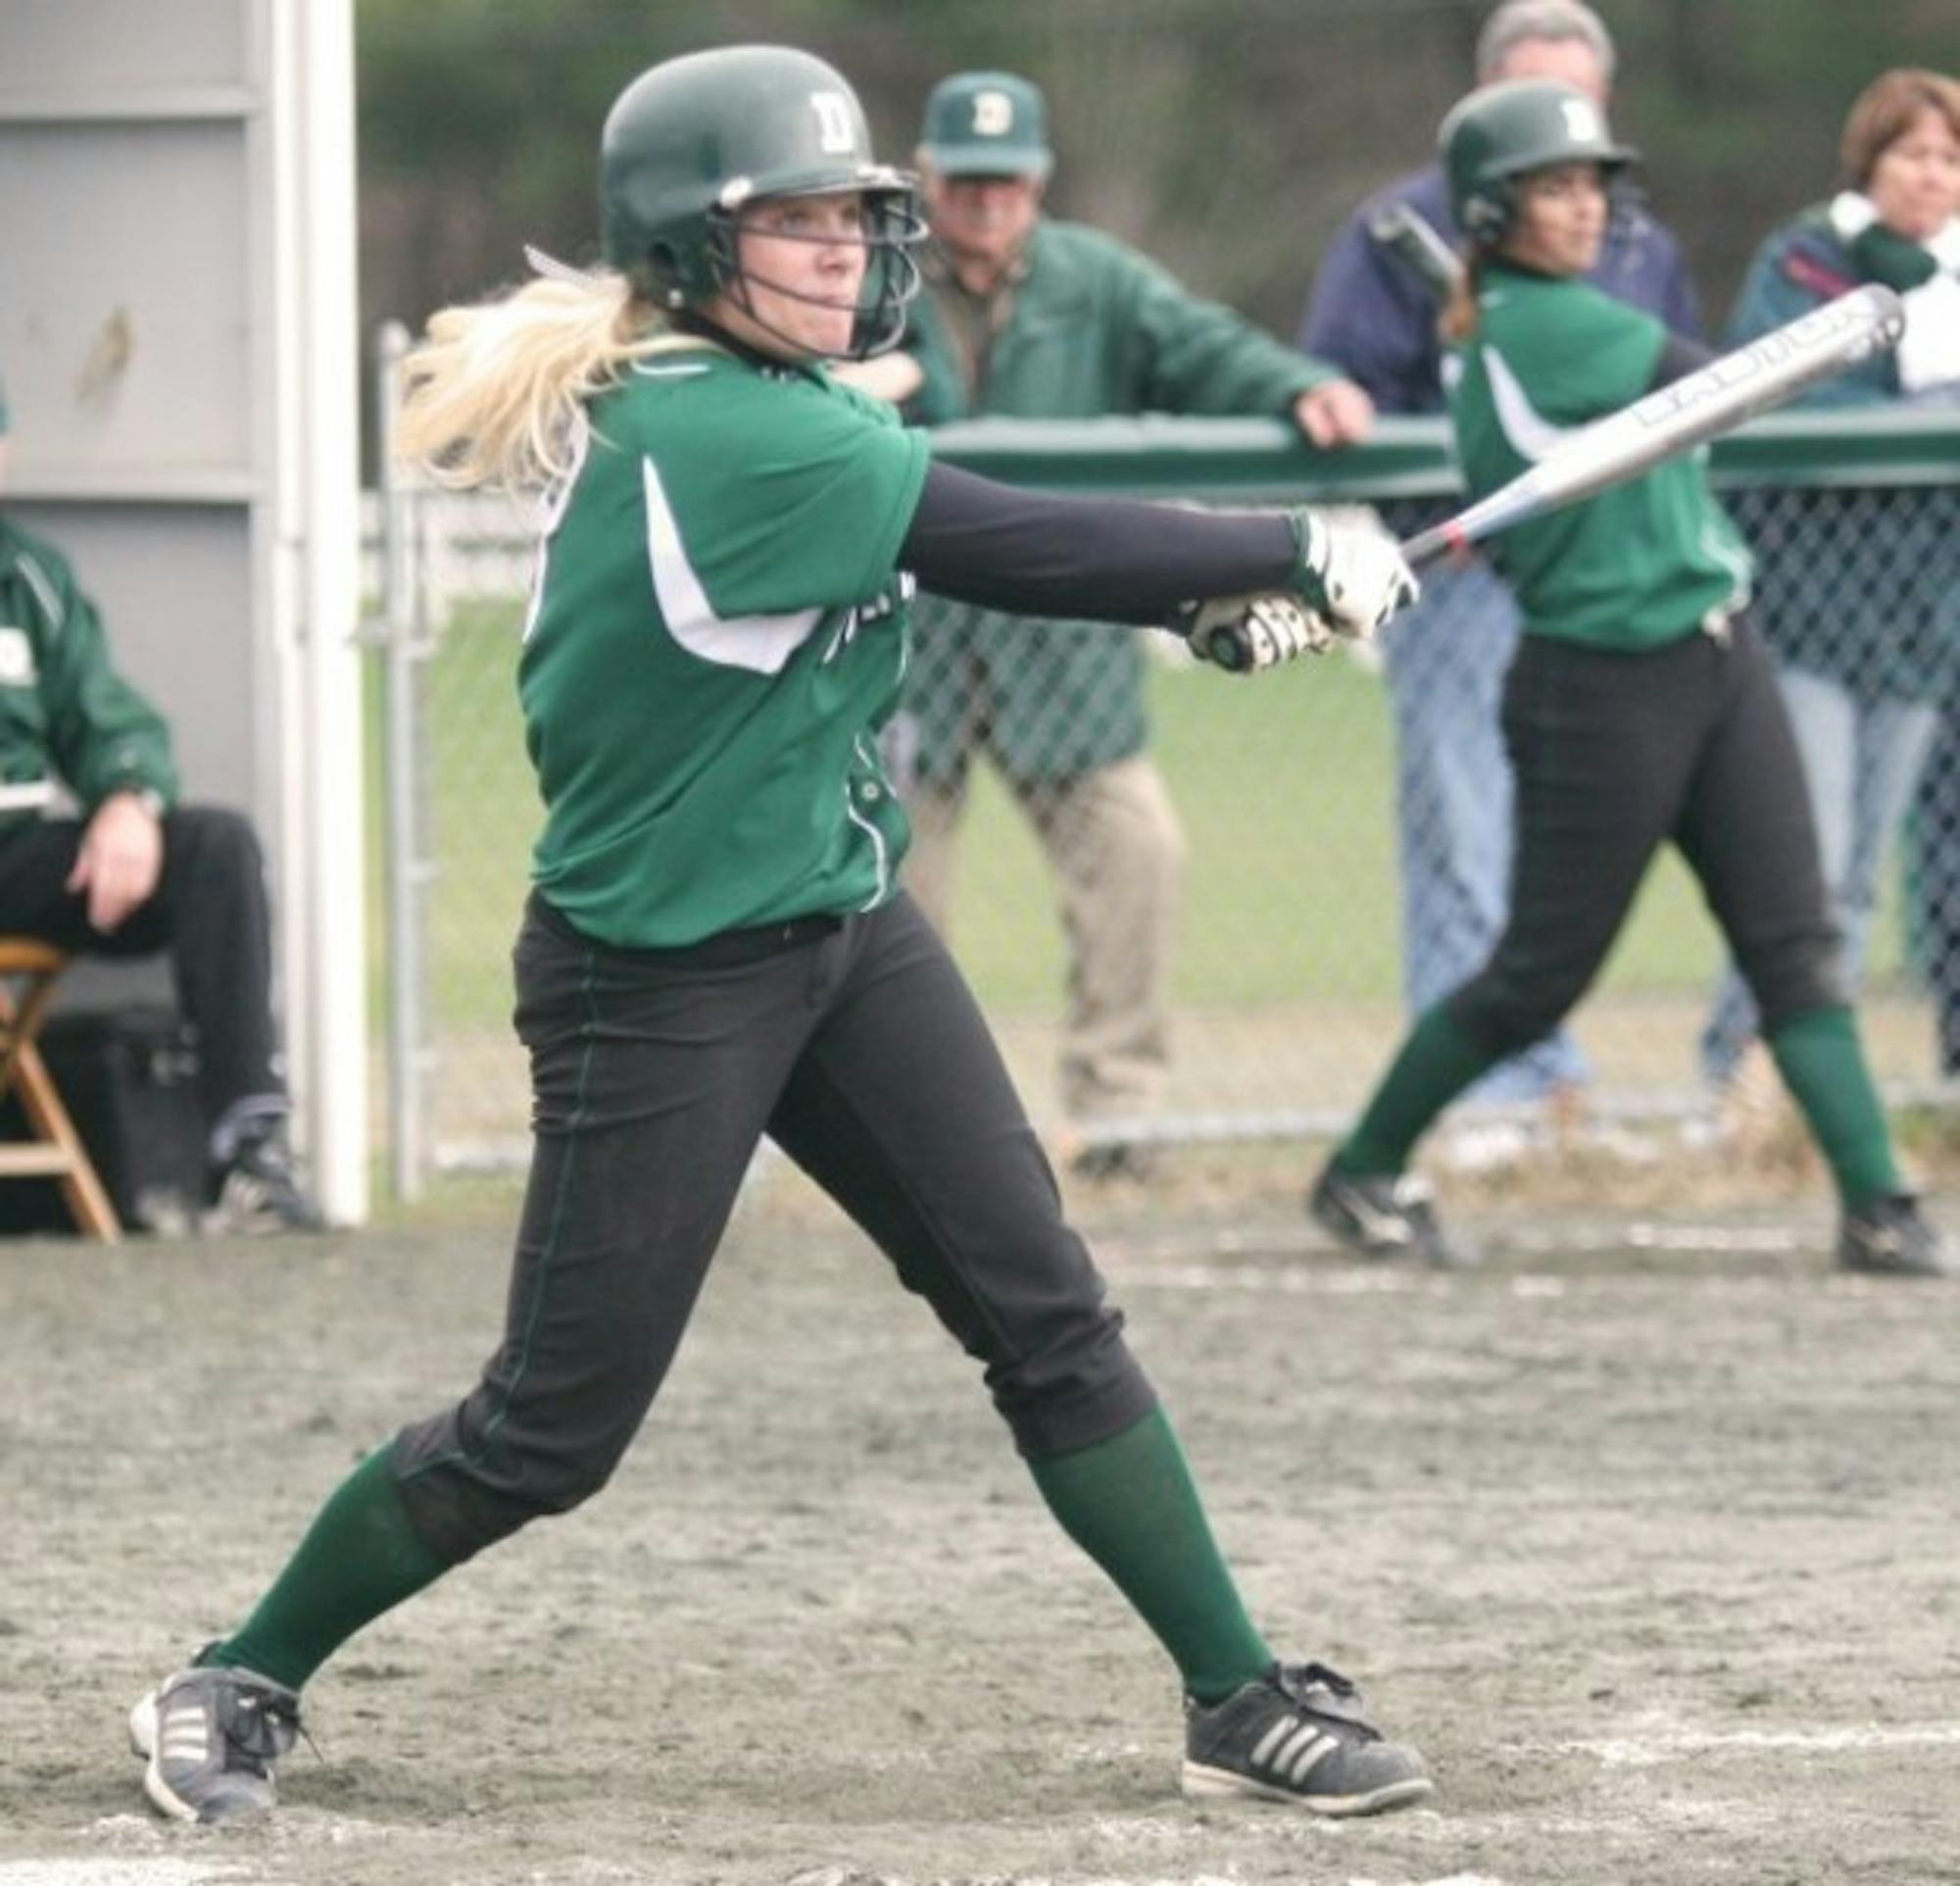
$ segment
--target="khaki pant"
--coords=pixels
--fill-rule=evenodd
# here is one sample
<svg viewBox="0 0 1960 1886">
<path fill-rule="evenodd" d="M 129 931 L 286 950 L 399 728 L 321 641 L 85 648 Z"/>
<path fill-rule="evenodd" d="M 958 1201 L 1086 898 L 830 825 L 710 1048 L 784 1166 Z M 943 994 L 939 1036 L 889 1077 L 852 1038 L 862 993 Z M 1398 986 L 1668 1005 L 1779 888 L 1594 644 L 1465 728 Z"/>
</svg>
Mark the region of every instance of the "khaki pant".
<svg viewBox="0 0 1960 1886">
<path fill-rule="evenodd" d="M 1063 1107 L 1071 1122 L 1100 1124 L 1139 1118 L 1160 1106 L 1168 1077 L 1168 980 L 1179 915 L 1186 849 L 1184 833 L 1162 777 L 1151 760 L 1138 756 L 1067 780 L 1011 786 L 1056 875 L 1069 953 L 1067 999 L 1059 1072 Z M 966 799 L 963 784 L 954 790 L 918 785 L 906 801 L 914 832 L 903 881 L 942 935 L 947 935 L 956 841 Z"/>
</svg>

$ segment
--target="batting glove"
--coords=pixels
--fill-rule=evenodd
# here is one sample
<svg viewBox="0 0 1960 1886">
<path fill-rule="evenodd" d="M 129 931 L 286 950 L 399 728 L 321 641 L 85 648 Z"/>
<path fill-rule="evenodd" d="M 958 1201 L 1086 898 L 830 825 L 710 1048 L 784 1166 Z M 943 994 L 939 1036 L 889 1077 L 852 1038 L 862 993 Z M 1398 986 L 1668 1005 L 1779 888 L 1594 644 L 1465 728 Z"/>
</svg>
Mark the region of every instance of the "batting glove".
<svg viewBox="0 0 1960 1886">
<path fill-rule="evenodd" d="M 1367 642 L 1397 610 L 1417 600 L 1421 586 L 1393 540 L 1379 527 L 1332 522 L 1314 510 L 1298 509 L 1287 513 L 1298 551 L 1298 589 L 1308 610 L 1337 635 Z"/>
<path fill-rule="evenodd" d="M 1171 626 L 1185 636 L 1195 655 L 1231 671 L 1247 674 L 1304 655 L 1325 653 L 1336 641 L 1336 631 L 1296 596 L 1284 591 L 1227 597 L 1184 605 L 1176 614 Z"/>
</svg>

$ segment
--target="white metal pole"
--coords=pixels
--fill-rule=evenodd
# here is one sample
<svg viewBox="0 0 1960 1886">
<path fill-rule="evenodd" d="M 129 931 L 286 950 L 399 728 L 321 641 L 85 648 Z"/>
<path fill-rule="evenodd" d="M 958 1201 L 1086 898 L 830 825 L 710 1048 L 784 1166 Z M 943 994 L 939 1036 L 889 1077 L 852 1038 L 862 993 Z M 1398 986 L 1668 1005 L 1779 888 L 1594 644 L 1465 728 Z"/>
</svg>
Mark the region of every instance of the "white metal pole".
<svg viewBox="0 0 1960 1886">
<path fill-rule="evenodd" d="M 295 939 L 304 965 L 289 1024 L 305 1034 L 305 1143 L 323 1208 L 336 1223 L 360 1222 L 369 1212 L 366 896 L 360 624 L 359 355 L 354 119 L 354 24 L 351 0 L 311 0 L 297 9 L 270 0 L 279 133 L 280 402 L 287 444 L 279 467 L 291 500 L 279 507 L 296 550 L 299 837 L 294 875 L 304 879 L 305 933 Z"/>
<path fill-rule="evenodd" d="M 421 670 L 426 647 L 418 571 L 418 521 L 416 498 L 393 454 L 393 428 L 410 333 L 401 322 L 385 322 L 377 335 L 375 422 L 381 541 L 382 612 L 386 671 L 384 767 L 387 834 L 389 1041 L 389 1154 L 395 1196 L 413 1202 L 424 1191 L 427 1164 L 424 1075 L 427 1061 L 425 938 L 426 891 L 430 876 L 422 807 L 425 755 L 420 734 Z"/>
</svg>

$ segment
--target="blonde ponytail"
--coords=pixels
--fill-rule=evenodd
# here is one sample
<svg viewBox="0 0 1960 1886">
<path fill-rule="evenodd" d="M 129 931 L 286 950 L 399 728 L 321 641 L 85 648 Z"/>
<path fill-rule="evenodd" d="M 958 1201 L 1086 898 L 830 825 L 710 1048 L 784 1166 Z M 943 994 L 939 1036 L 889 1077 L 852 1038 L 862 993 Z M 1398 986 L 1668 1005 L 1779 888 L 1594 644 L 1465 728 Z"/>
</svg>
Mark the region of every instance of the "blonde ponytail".
<svg viewBox="0 0 1960 1886">
<path fill-rule="evenodd" d="M 579 276 L 568 273 L 534 279 L 502 300 L 442 310 L 428 323 L 427 339 L 409 356 L 396 440 L 397 453 L 442 485 L 459 488 L 492 485 L 519 491 L 542 488 L 570 472 L 587 398 L 618 380 L 631 362 L 672 343 L 657 311 L 635 299 L 625 276 L 611 272 Z"/>
</svg>

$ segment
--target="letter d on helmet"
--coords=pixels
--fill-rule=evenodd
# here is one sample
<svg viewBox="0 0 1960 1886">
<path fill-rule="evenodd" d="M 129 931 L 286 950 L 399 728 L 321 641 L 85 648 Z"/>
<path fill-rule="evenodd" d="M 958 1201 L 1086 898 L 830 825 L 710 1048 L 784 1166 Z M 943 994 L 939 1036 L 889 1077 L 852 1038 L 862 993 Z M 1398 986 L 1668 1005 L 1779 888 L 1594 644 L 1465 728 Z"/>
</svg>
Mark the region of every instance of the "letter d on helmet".
<svg viewBox="0 0 1960 1886">
<path fill-rule="evenodd" d="M 724 291 L 741 290 L 734 223 L 743 205 L 763 198 L 858 190 L 863 194 L 869 254 L 855 355 L 875 352 L 895 341 L 918 278 L 910 251 L 921 231 L 914 210 L 914 178 L 874 159 L 862 107 L 847 79 L 824 61 L 791 48 L 742 45 L 669 60 L 643 73 L 616 99 L 606 120 L 601 141 L 600 191 L 604 254 L 645 294 L 668 310 L 700 307 Z"/>
</svg>

